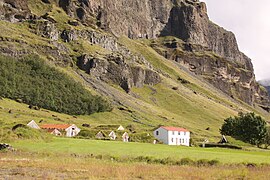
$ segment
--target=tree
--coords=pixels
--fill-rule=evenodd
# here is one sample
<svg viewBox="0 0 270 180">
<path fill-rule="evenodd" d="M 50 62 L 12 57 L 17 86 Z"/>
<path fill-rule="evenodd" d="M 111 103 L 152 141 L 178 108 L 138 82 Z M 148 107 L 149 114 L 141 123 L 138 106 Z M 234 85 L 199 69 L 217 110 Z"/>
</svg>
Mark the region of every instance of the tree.
<svg viewBox="0 0 270 180">
<path fill-rule="evenodd" d="M 270 145 L 270 127 L 268 127 L 267 130 L 267 132 L 264 140 L 265 148 L 267 149 Z"/>
<path fill-rule="evenodd" d="M 224 120 L 224 124 L 222 126 L 220 130 L 221 134 L 226 135 L 228 135 L 249 143 L 255 145 L 259 146 L 265 143 L 265 139 L 267 135 L 267 132 L 266 123 L 261 117 L 256 115 L 253 113 L 247 113 L 245 114 L 240 112 L 238 116 L 228 118 Z"/>
</svg>

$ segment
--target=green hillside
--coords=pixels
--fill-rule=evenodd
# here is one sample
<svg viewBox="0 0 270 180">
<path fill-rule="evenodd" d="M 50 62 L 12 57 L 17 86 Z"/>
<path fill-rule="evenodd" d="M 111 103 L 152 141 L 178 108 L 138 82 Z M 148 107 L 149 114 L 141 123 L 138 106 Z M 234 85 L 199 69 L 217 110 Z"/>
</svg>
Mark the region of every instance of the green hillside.
<svg viewBox="0 0 270 180">
<path fill-rule="evenodd" d="M 253 111 L 265 117 L 269 115 L 257 107 L 252 107 L 242 102 L 238 99 L 234 99 L 221 92 L 202 78 L 190 72 L 178 63 L 169 60 L 158 54 L 156 49 L 152 48 L 151 41 L 146 39 L 132 40 L 125 37 L 116 37 L 96 27 L 94 19 L 93 26 L 87 26 L 79 22 L 75 25 L 69 22 L 76 20 L 67 15 L 54 1 L 48 4 L 35 0 L 31 0 L 29 7 L 32 13 L 38 16 L 46 14 L 46 18 L 33 21 L 26 21 L 13 23 L 5 21 L 0 21 L 0 30 L 1 46 L 4 50 L 2 54 L 6 57 L 15 54 L 10 61 L 15 63 L 9 63 L 7 59 L 1 56 L 1 61 L 5 62 L 0 73 L 2 77 L 4 72 L 14 79 L 5 79 L 8 86 L 2 86 L 1 96 L 5 97 L 0 103 L 0 115 L 1 128 L 10 131 L 13 126 L 19 123 L 25 124 L 33 119 L 41 123 L 76 123 L 81 129 L 83 123 L 90 124 L 94 127 L 103 124 L 120 124 L 124 126 L 133 125 L 137 132 L 150 132 L 159 125 L 178 126 L 189 129 L 192 133 L 192 138 L 196 141 L 201 142 L 206 138 L 215 143 L 220 137 L 219 130 L 225 118 L 235 115 L 241 111 Z M 144 84 L 143 87 L 131 87 L 131 91 L 127 93 L 115 82 L 108 80 L 103 80 L 81 70 L 76 66 L 79 56 L 86 55 L 103 60 L 110 55 L 117 57 L 122 53 L 127 55 L 126 63 L 143 68 L 151 68 L 161 76 L 161 83 L 152 86 Z M 39 59 L 44 59 L 41 64 L 32 59 L 30 64 L 24 66 L 19 59 L 29 58 L 29 54 L 36 54 Z M 99 43 L 90 43 L 88 39 L 82 37 L 84 33 L 93 33 Z M 74 40 L 59 38 L 64 30 L 74 36 Z M 96 96 L 100 96 L 112 103 L 112 112 L 99 112 L 109 110 L 108 104 Z M 59 37 L 56 41 L 47 37 L 56 31 Z M 41 110 L 28 109 L 28 105 L 41 106 Z M 35 64 L 41 66 L 31 74 L 28 70 L 32 69 Z M 164 37 L 156 40 L 162 42 L 173 37 Z M 13 101 L 5 98 L 17 100 L 21 99 L 25 104 Z M 92 114 L 88 115 L 71 116 L 66 114 Z M 46 27 L 51 27 L 50 31 L 43 32 Z M 214 53 L 207 52 L 209 56 L 215 56 Z M 24 84 L 18 83 L 27 79 Z M 195 53 L 199 58 L 201 54 Z M 141 60 L 133 62 L 136 58 Z M 103 40 L 107 38 L 109 42 Z M 139 58 L 143 56 L 143 61 Z"/>
</svg>

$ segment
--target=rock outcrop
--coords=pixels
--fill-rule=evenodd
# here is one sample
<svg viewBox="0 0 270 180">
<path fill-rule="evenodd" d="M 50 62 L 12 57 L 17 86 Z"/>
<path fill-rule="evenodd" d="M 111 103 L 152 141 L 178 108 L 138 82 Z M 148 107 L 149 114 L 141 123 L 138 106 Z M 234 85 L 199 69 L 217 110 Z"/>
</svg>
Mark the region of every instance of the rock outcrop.
<svg viewBox="0 0 270 180">
<path fill-rule="evenodd" d="M 208 50 L 202 46 L 198 45 L 193 45 L 174 38 L 175 39 L 167 40 L 160 42 L 153 41 L 151 46 L 160 54 L 166 58 L 174 61 L 178 63 L 183 67 L 187 69 L 191 72 L 197 75 L 201 76 L 212 84 L 219 89 L 233 98 L 238 99 L 252 105 L 256 103 L 265 106 L 269 106 L 269 98 L 266 90 L 256 82 L 255 76 L 253 70 L 246 69 L 244 65 L 233 61 L 228 61 L 227 59 L 217 55 L 211 51 Z M 163 51 L 159 50 L 162 49 Z"/>
<path fill-rule="evenodd" d="M 28 7 L 28 2 L 24 0 L 0 0 L 0 20 L 7 20 L 11 22 L 16 22 L 21 21 L 27 19 L 29 19 L 31 15 L 31 13 Z"/>
<path fill-rule="evenodd" d="M 143 87 L 144 84 L 151 85 L 155 85 L 161 82 L 161 79 L 158 73 L 150 69 L 142 67 L 138 65 L 132 65 L 128 63 L 125 57 L 121 56 L 108 55 L 107 57 L 102 58 L 92 57 L 88 55 L 83 55 L 78 58 L 77 65 L 83 70 L 88 73 L 97 78 L 108 83 L 112 82 L 119 85 L 121 87 L 128 93 L 132 87 Z"/>
</svg>

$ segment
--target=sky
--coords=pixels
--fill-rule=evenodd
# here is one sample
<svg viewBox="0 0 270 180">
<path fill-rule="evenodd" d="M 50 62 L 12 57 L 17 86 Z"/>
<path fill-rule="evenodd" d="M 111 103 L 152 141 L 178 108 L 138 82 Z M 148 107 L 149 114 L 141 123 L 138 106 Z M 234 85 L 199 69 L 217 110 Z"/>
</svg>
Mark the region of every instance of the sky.
<svg viewBox="0 0 270 180">
<path fill-rule="evenodd" d="M 228 30 L 233 32 L 236 36 L 240 50 L 252 59 L 252 64 L 253 62 L 256 78 L 257 80 L 270 79 L 270 0 L 260 0 L 256 1 L 252 0 L 200 0 L 207 3 L 208 15 L 213 22 L 223 27 Z"/>
</svg>

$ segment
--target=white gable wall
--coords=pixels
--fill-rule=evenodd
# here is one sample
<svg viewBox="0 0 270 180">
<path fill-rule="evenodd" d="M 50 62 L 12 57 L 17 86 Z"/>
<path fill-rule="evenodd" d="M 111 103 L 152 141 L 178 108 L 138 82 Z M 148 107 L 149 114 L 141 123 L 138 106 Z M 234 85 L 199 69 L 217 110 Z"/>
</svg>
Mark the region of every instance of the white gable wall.
<svg viewBox="0 0 270 180">
<path fill-rule="evenodd" d="M 174 131 L 168 131 L 168 145 L 180 145 L 189 146 L 190 138 L 190 132 L 186 132 L 180 131 L 182 132 Z"/>
<path fill-rule="evenodd" d="M 40 129 L 40 128 L 33 119 L 32 121 L 30 121 L 27 125 L 28 127 L 36 129 Z"/>
<path fill-rule="evenodd" d="M 66 136 L 69 137 L 73 137 L 77 135 L 80 131 L 80 130 L 77 126 L 73 124 L 74 125 L 72 125 L 65 130 L 66 132 Z"/>
</svg>

